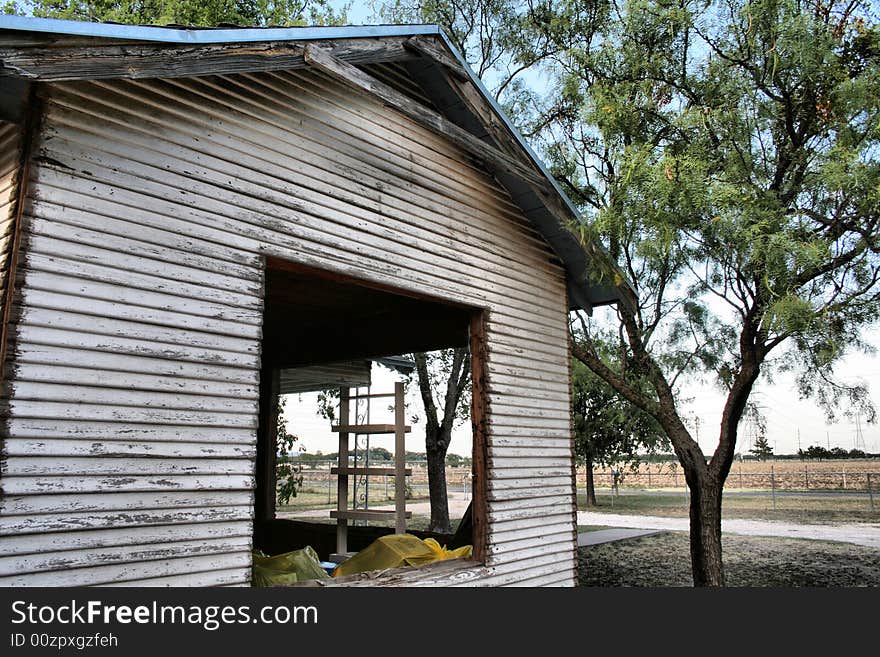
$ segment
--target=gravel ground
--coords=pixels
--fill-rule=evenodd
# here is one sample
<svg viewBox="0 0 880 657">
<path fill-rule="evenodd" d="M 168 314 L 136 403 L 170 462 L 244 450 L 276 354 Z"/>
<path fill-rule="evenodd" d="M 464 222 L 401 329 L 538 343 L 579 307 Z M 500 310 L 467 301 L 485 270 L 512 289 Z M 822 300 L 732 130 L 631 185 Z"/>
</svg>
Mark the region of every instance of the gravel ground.
<svg viewBox="0 0 880 657">
<path fill-rule="evenodd" d="M 748 587 L 880 587 L 880 551 L 863 546 L 825 541 L 768 537 L 725 535 L 722 540 L 727 586 Z M 581 586 L 606 587 L 692 587 L 687 533 L 675 531 L 642 538 L 579 548 L 579 577 Z"/>
</svg>

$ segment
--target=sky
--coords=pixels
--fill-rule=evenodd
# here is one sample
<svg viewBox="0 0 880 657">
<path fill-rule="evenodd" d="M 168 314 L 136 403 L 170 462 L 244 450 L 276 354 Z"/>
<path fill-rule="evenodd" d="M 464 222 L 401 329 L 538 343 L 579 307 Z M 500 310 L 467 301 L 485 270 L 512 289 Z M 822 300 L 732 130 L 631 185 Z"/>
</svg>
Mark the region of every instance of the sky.
<svg viewBox="0 0 880 657">
<path fill-rule="evenodd" d="M 839 447 L 849 450 L 856 446 L 857 423 L 840 413 L 835 423 L 828 424 L 823 411 L 812 401 L 799 399 L 793 376 L 777 374 L 771 384 L 765 377 L 759 379 L 752 396 L 766 417 L 768 441 L 776 454 L 792 454 L 811 445 L 819 445 L 828 448 Z M 691 400 L 681 404 L 682 414 L 699 419 L 699 429 L 692 423 L 693 435 L 697 437 L 704 452 L 709 454 L 717 443 L 719 423 L 724 401 L 723 394 L 707 382 L 690 381 L 680 395 Z M 292 396 L 287 403 L 291 431 L 297 434 L 308 451 L 336 452 L 338 448 L 336 436 L 329 431 L 329 422 L 316 415 L 317 403 L 315 394 Z M 880 356 L 853 354 L 844 360 L 838 371 L 848 380 L 867 383 L 874 406 L 880 409 Z M 867 424 L 863 416 L 860 423 L 864 450 L 880 454 L 880 426 Z M 463 425 L 454 431 L 450 452 L 466 455 L 471 454 L 470 425 Z M 350 24 L 379 22 L 372 18 L 373 12 L 366 2 L 354 1 L 348 13 Z M 391 391 L 396 376 L 383 368 L 374 367 L 373 391 Z M 424 451 L 423 425 L 415 424 L 407 442 L 407 450 Z M 865 338 L 880 351 L 880 324 L 865 332 Z M 413 389 L 408 400 L 409 414 L 422 412 L 421 402 Z M 742 427 L 737 449 L 744 452 L 750 447 L 747 433 Z M 374 437 L 372 444 L 391 449 L 391 437 Z"/>
<path fill-rule="evenodd" d="M 856 420 L 839 414 L 837 423 L 828 424 L 822 410 L 812 401 L 799 399 L 793 377 L 786 375 L 776 375 L 772 383 L 762 376 L 751 397 L 761 408 L 767 420 L 767 438 L 775 454 L 795 454 L 798 449 L 816 445 L 828 448 L 839 447 L 849 450 L 856 446 Z M 318 416 L 317 393 L 288 396 L 287 409 L 288 430 L 300 438 L 300 444 L 309 452 L 332 453 L 338 451 L 338 437 L 330 431 L 330 422 Z M 682 414 L 700 420 L 699 429 L 692 421 L 689 427 L 705 453 L 711 453 L 717 443 L 719 425 L 724 396 L 710 384 L 692 380 L 684 387 L 681 397 L 690 399 L 681 404 Z M 880 357 L 854 354 L 844 359 L 838 371 L 849 381 L 867 382 L 874 406 L 880 409 Z M 407 397 L 407 417 L 413 428 L 407 439 L 407 451 L 424 452 L 424 418 L 422 402 L 412 385 Z M 465 423 L 455 429 L 449 451 L 463 456 L 472 455 L 471 426 Z M 372 372 L 372 393 L 390 392 L 400 376 L 374 364 Z M 862 416 L 861 427 L 865 451 L 880 454 L 880 425 L 869 425 Z M 374 423 L 392 423 L 394 418 L 386 402 L 372 405 L 370 421 Z M 371 446 L 383 447 L 393 452 L 393 436 L 372 436 Z M 742 425 L 737 450 L 746 453 L 751 445 L 746 427 Z M 880 327 L 865 334 L 869 341 L 880 350 Z M 412 422 L 414 415 L 419 416 L 417 422 Z"/>
</svg>

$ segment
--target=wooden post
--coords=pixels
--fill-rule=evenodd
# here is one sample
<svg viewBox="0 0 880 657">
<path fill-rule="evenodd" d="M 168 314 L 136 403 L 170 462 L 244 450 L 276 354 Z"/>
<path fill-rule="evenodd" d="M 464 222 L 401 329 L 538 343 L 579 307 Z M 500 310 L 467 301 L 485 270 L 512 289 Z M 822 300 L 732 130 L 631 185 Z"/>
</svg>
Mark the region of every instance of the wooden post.
<svg viewBox="0 0 880 657">
<path fill-rule="evenodd" d="M 809 489 L 808 473 L 807 464 L 805 460 L 804 465 L 805 485 L 805 489 Z"/>
<path fill-rule="evenodd" d="M 870 505 L 871 512 L 873 513 L 875 509 L 874 502 L 872 487 L 871 476 L 870 471 L 867 475 L 867 487 L 869 495 Z"/>
<path fill-rule="evenodd" d="M 473 437 L 473 458 L 471 487 L 472 493 L 472 522 L 473 558 L 480 562 L 486 562 L 488 558 L 488 428 L 489 407 L 487 362 L 488 356 L 486 342 L 486 311 L 480 311 L 472 314 L 469 331 L 471 354 L 471 376 L 472 384 L 471 407 L 471 418 Z"/>
<path fill-rule="evenodd" d="M 771 493 L 773 502 L 773 506 L 774 512 L 776 509 L 775 486 L 775 479 L 774 468 L 771 464 L 771 471 L 770 475 L 771 485 Z"/>
<path fill-rule="evenodd" d="M 277 438 L 278 416 L 278 397 L 280 386 L 280 370 L 269 365 L 262 368 L 260 376 L 259 409 L 256 453 L 255 516 L 255 521 L 267 521 L 275 518 L 277 479 Z"/>
<path fill-rule="evenodd" d="M 396 381 L 395 386 L 395 468 L 396 472 L 395 487 L 395 511 L 396 523 L 395 534 L 402 534 L 406 532 L 406 490 L 405 457 L 406 453 L 405 444 L 405 418 L 404 395 L 404 384 Z"/>
<path fill-rule="evenodd" d="M 348 474 L 337 474 L 337 510 L 342 512 L 348 509 Z M 349 434 L 345 432 L 339 432 L 338 468 L 347 468 L 349 456 Z M 342 555 L 347 552 L 347 518 L 337 518 L 337 554 Z M 349 425 L 349 391 L 348 387 L 341 387 L 340 392 L 340 402 L 339 425 L 344 426 Z"/>
</svg>

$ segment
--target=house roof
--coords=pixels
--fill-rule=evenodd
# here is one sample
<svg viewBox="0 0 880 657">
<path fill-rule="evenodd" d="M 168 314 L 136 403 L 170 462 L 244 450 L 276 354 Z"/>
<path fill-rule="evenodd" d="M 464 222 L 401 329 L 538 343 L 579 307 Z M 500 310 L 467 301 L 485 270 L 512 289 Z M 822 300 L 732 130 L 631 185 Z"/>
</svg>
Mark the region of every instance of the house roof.
<svg viewBox="0 0 880 657">
<path fill-rule="evenodd" d="M 441 120 L 467 145 L 475 136 L 488 146 L 482 150 L 496 153 L 494 173 L 562 262 L 567 271 L 570 305 L 590 311 L 595 306 L 618 302 L 633 303 L 633 288 L 599 243 L 570 229 L 581 221 L 578 211 L 438 25 L 390 25 L 323 27 L 219 28 L 164 27 L 97 23 L 0 15 L 0 116 L 13 116 L 23 108 L 29 82 L 88 78 L 149 77 L 226 72 L 221 63 L 236 58 L 237 71 L 266 67 L 271 56 L 276 68 L 308 65 L 304 46 L 335 44 L 392 43 L 381 52 L 382 61 L 394 61 L 407 55 L 407 68 L 437 107 L 443 107 Z M 297 51 L 255 50 L 246 44 L 292 44 Z M 161 48 L 184 48 L 183 56 L 170 65 Z M 188 56 L 197 63 L 198 69 L 176 70 L 172 67 Z M 354 64 L 363 63 L 355 51 L 350 60 Z M 211 50 L 211 57 L 199 57 L 199 53 Z M 149 60 L 150 48 L 161 47 Z M 75 51 L 83 56 L 79 59 L 67 55 Z M 152 68 L 140 64 L 152 60 Z M 61 57 L 46 56 L 56 51 Z"/>
</svg>

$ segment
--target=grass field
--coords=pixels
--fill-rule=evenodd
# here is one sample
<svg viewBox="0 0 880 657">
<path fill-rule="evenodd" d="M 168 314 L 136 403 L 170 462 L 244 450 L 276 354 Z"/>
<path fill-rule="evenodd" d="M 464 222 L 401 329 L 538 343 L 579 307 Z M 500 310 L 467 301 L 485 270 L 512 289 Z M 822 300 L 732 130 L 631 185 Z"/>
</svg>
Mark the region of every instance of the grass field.
<svg viewBox="0 0 880 657">
<path fill-rule="evenodd" d="M 774 509 L 772 495 L 764 493 L 725 495 L 722 504 L 723 517 L 783 521 L 814 524 L 834 522 L 880 522 L 880 496 L 875 496 L 875 510 L 871 512 L 870 501 L 866 496 L 847 495 L 842 493 L 812 496 L 800 495 L 777 495 Z M 646 492 L 642 493 L 629 491 L 625 494 L 613 496 L 609 493 L 602 494 L 597 491 L 598 507 L 587 507 L 585 494 L 578 494 L 578 508 L 583 511 L 588 510 L 594 512 L 679 517 L 688 517 L 688 497 L 682 493 Z"/>
</svg>

